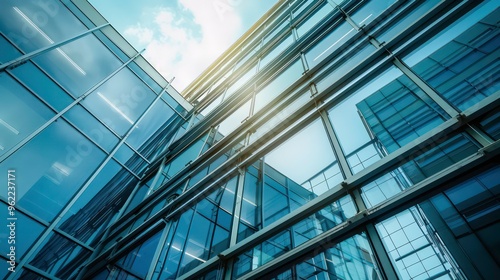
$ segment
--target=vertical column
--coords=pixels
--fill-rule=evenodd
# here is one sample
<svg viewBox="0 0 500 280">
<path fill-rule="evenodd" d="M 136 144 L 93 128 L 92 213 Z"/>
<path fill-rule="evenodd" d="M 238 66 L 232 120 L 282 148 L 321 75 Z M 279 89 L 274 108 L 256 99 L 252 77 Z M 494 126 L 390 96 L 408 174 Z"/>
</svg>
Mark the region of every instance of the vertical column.
<svg viewBox="0 0 500 280">
<path fill-rule="evenodd" d="M 377 258 L 381 274 L 384 279 L 390 280 L 395 279 L 399 279 L 398 275 L 392 264 L 389 256 L 383 245 L 382 241 L 379 236 L 373 224 L 368 224 L 366 227 L 366 234 L 369 241 Z"/>
<path fill-rule="evenodd" d="M 338 137 L 337 137 L 332 124 L 330 120 L 326 111 L 322 110 L 319 112 L 333 150 L 339 164 L 340 169 L 343 175 L 344 179 L 351 177 L 353 175 L 348 164 L 347 160 L 342 151 Z M 365 204 L 362 199 L 361 194 L 359 189 L 354 189 L 349 192 L 359 212 L 363 211 L 367 209 Z M 343 187 L 347 187 L 344 183 Z"/>
<path fill-rule="evenodd" d="M 245 174 L 245 170 L 240 167 L 238 171 L 239 173 L 238 183 L 236 188 L 234 212 L 233 213 L 233 218 L 230 235 L 230 240 L 229 247 L 234 246 L 237 242 L 239 221 L 242 205 Z M 232 279 L 232 275 L 233 267 L 234 262 L 233 259 L 228 260 L 220 259 L 220 262 L 226 262 L 225 265 L 226 268 L 224 274 L 224 280 L 228 280 Z"/>
<path fill-rule="evenodd" d="M 440 238 L 445 245 L 447 250 L 449 251 L 460 268 L 467 276 L 470 279 L 483 279 L 483 278 L 472 263 L 464 252 L 454 235 L 446 224 L 443 220 L 440 215 L 436 209 L 429 200 L 427 200 L 419 204 L 419 206 L 425 214 L 425 218 L 430 222 L 439 235 Z"/>
</svg>

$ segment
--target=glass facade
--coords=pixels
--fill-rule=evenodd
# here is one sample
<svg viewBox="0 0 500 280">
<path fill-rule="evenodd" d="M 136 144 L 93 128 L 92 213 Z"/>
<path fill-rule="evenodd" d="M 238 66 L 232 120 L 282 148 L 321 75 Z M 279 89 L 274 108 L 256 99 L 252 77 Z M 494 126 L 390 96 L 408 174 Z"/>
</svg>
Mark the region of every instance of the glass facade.
<svg viewBox="0 0 500 280">
<path fill-rule="evenodd" d="M 15 224 L 15 230 L 0 230 L 0 279 L 449 279 L 495 279 L 500 273 L 500 245 L 496 236 L 500 230 L 500 162 L 499 87 L 500 5 L 496 1 L 379 1 L 296 0 L 280 1 L 234 46 L 180 94 L 85 1 L 8 1 L 0 3 L 0 170 L 6 186 L 0 193 L 1 218 Z"/>
</svg>

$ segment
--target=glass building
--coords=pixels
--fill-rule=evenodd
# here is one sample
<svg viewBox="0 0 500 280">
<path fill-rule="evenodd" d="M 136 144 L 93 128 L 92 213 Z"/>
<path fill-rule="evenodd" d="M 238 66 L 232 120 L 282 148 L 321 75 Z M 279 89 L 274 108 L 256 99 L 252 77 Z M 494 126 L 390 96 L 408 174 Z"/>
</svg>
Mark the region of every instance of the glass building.
<svg viewBox="0 0 500 280">
<path fill-rule="evenodd" d="M 0 2 L 0 168 L 4 189 L 0 192 L 1 216 L 7 226 L 15 216 L 15 231 L 0 230 L 0 278 L 7 279 L 493 279 L 500 275 L 500 5 L 499 1 L 281 0 L 180 94 L 85 0 L 6 1 Z M 14 174 L 15 194 L 8 193 L 8 174 Z M 13 215 L 7 209 L 15 201 Z"/>
</svg>

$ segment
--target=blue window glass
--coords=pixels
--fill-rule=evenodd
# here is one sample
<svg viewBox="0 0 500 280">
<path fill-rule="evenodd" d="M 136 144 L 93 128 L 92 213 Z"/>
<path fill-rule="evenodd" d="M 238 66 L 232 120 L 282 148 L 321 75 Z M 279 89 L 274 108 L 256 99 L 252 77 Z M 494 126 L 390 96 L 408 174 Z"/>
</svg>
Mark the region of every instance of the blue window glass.
<svg viewBox="0 0 500 280">
<path fill-rule="evenodd" d="M 325 18 L 333 9 L 333 7 L 328 3 L 324 3 L 321 7 L 316 10 L 316 11 L 297 27 L 297 32 L 300 37 L 304 36 L 313 27 Z"/>
<path fill-rule="evenodd" d="M 98 144 L 104 149 L 109 152 L 113 149 L 118 142 L 118 138 L 107 128 L 79 104 L 77 104 L 64 114 L 68 121 L 75 125 L 85 133 L 89 138 L 93 140 Z"/>
<path fill-rule="evenodd" d="M 352 20 L 360 26 L 366 25 L 373 21 L 377 19 L 377 17 L 393 4 L 398 1 L 393 0 L 383 1 L 382 2 L 374 0 L 364 1 L 359 5 L 362 7 L 356 7 L 356 9 L 351 16 Z"/>
<path fill-rule="evenodd" d="M 36 94 L 57 110 L 60 111 L 67 107 L 74 99 L 55 82 L 30 61 L 24 64 L 11 70 L 11 73 Z"/>
<path fill-rule="evenodd" d="M 137 124 L 127 139 L 127 141 L 130 145 L 136 149 L 139 149 L 146 140 L 157 130 L 166 126 L 179 116 L 173 113 L 175 112 L 163 102 L 160 99 L 151 109 L 145 116 L 142 121 Z"/>
<path fill-rule="evenodd" d="M 500 40 L 500 34 L 497 28 L 492 29 L 500 14 L 498 3 L 486 2 L 472 10 L 468 14 L 440 33 L 403 59 L 406 62 L 447 100 L 461 110 L 465 110 L 500 89 L 500 62 L 496 53 Z"/>
<path fill-rule="evenodd" d="M 0 73 L 0 98 L 3 102 L 0 102 L 0 156 L 28 136 L 55 114 L 39 100 L 19 84 L 11 77 L 5 73 Z"/>
<path fill-rule="evenodd" d="M 427 132 L 442 123 L 447 115 L 416 86 L 406 76 L 402 75 L 377 91 L 356 105 L 371 131 L 390 153 L 401 147 Z"/>
<path fill-rule="evenodd" d="M 266 105 L 276 98 L 276 97 L 280 96 L 282 92 L 302 76 L 304 70 L 301 62 L 302 61 L 298 60 L 293 62 L 290 66 L 270 82 L 261 89 L 260 89 L 255 98 L 255 106 L 254 113 L 255 113 L 262 109 Z"/>
<path fill-rule="evenodd" d="M 161 231 L 160 231 L 145 241 L 130 252 L 123 258 L 118 261 L 117 264 L 124 269 L 134 273 L 136 275 L 144 278 L 147 274 L 160 239 Z"/>
<path fill-rule="evenodd" d="M 439 276 L 446 276 L 452 279 L 458 279 L 459 273 L 451 255 L 447 253 L 445 245 L 441 243 L 439 238 L 430 238 L 436 234 L 430 225 L 427 227 L 421 221 L 426 217 L 416 208 L 411 208 L 396 215 L 377 224 L 376 228 L 394 266 L 401 279 L 433 278 Z M 446 257 L 441 257 L 443 253 Z"/>
<path fill-rule="evenodd" d="M 76 201 L 58 224 L 58 228 L 86 243 L 92 242 L 95 238 L 107 224 L 107 222 L 114 213 L 107 205 L 111 205 L 113 201 L 121 201 L 125 202 L 126 198 L 137 181 L 130 173 L 123 170 L 114 160 L 110 160 L 88 187 Z M 108 208 L 111 211 L 101 211 Z"/>
<path fill-rule="evenodd" d="M 182 256 L 182 260 L 180 264 L 180 269 L 179 273 L 181 275 L 208 260 L 211 239 L 214 229 L 214 224 L 204 217 L 199 214 L 200 213 L 196 213 L 193 217 L 191 229 L 190 229 L 188 238 L 185 245 L 184 252 Z"/>
<path fill-rule="evenodd" d="M 5 210 L 0 212 L 0 216 L 5 222 L 5 229 L 0 232 L 0 238 L 2 241 L 2 246 L 0 246 L 0 255 L 10 257 L 6 254 L 10 254 L 10 246 L 15 246 L 15 256 L 16 260 L 20 260 L 23 255 L 30 249 L 30 245 L 35 241 L 45 228 L 46 227 L 36 222 L 17 210 L 14 217 L 18 219 L 14 221 L 15 225 L 15 239 L 10 239 L 10 230 L 9 226 L 10 222 L 7 209 L 7 204 L 1 202 L 0 205 Z"/>
<path fill-rule="evenodd" d="M 398 13 L 398 19 L 393 23 L 388 25 L 387 29 L 381 31 L 380 35 L 376 36 L 379 42 L 388 42 L 396 36 L 401 32 L 405 30 L 410 26 L 414 25 L 415 21 L 433 9 L 441 1 L 437 0 L 430 0 L 426 1 L 419 1 L 417 7 L 413 6 L 407 15 L 402 16 Z M 408 4 L 414 5 L 416 2 L 409 2 Z M 392 20 L 392 16 L 388 16 L 388 20 Z"/>
<path fill-rule="evenodd" d="M 66 204 L 102 161 L 105 155 L 93 144 L 72 128 L 63 120 L 59 120 L 43 130 L 40 134 L 3 162 L 0 166 L 1 172 L 7 173 L 6 169 L 15 167 L 19 175 L 17 193 L 18 204 L 46 221 L 51 221 Z"/>
<path fill-rule="evenodd" d="M 118 73 L 83 100 L 81 103 L 120 135 L 124 135 L 127 131 L 152 102 L 155 95 L 151 90 L 146 87 L 144 83 L 137 78 L 130 70 L 125 68 Z"/>
<path fill-rule="evenodd" d="M 87 250 L 61 235 L 53 232 L 44 240 L 29 262 L 29 264 L 37 268 L 61 279 L 70 279 L 70 276 L 74 276 L 74 265 L 81 266 L 90 257 L 91 251 Z"/>
<path fill-rule="evenodd" d="M 332 69 L 328 70 L 329 74 L 325 77 L 318 81 L 316 85 L 319 92 L 322 92 L 340 79 L 345 77 L 346 73 L 349 73 L 353 68 L 366 59 L 373 53 L 376 51 L 375 47 L 370 44 L 363 44 L 352 47 L 351 49 L 345 51 L 330 64 L 332 66 L 324 66 L 327 67 L 332 67 Z"/>
<path fill-rule="evenodd" d="M 89 35 L 75 41 L 35 57 L 32 60 L 36 63 L 52 77 L 56 80 L 75 97 L 79 96 L 110 74 L 120 66 L 121 62 L 93 35 Z"/>
<path fill-rule="evenodd" d="M 444 139 L 439 140 L 440 143 L 422 153 L 418 152 L 411 161 L 401 164 L 401 166 L 383 175 L 362 187 L 362 197 L 368 207 L 371 207 L 386 200 L 391 197 L 435 174 L 444 169 L 477 152 L 478 148 L 477 144 L 470 140 L 467 135 L 463 134 L 449 135 Z"/>
<path fill-rule="evenodd" d="M 500 111 L 497 107 L 497 109 L 487 115 L 480 120 L 479 124 L 483 129 L 491 138 L 495 140 L 499 140 L 500 138 Z"/>
<path fill-rule="evenodd" d="M 18 46 L 26 52 L 30 52 L 43 47 L 68 39 L 85 31 L 85 27 L 65 6 L 62 2 L 50 0 L 48 1 L 23 1 L 7 0 L 2 2 L 2 8 L 0 12 L 0 30 Z"/>
<path fill-rule="evenodd" d="M 315 66 L 329 55 L 337 50 L 342 47 L 344 43 L 354 36 L 357 32 L 353 27 L 342 19 L 335 23 L 336 27 L 322 39 L 311 48 L 305 52 L 305 57 L 306 57 L 309 68 L 313 68 Z"/>
<path fill-rule="evenodd" d="M 259 71 L 261 71 L 274 59 L 294 42 L 293 38 L 290 33 L 288 35 L 273 47 L 268 53 L 263 56 L 260 62 L 259 67 Z"/>
<path fill-rule="evenodd" d="M 173 235 L 173 239 L 166 241 L 169 243 L 166 243 L 161 254 L 158 265 L 156 269 L 158 277 L 154 277 L 154 279 L 175 279 L 177 275 L 181 258 L 184 250 L 184 245 L 186 241 L 188 231 L 193 215 L 194 210 L 188 210 L 182 214 L 177 223 L 176 229 L 174 230 L 175 227 L 171 227 L 171 231 L 176 232 Z"/>
<path fill-rule="evenodd" d="M 0 35 L 0 49 L 2 49 L 2 51 L 0 54 L 0 64 L 8 62 L 22 55 L 22 53 L 20 52 L 9 42 L 7 40 L 3 35 Z"/>
</svg>

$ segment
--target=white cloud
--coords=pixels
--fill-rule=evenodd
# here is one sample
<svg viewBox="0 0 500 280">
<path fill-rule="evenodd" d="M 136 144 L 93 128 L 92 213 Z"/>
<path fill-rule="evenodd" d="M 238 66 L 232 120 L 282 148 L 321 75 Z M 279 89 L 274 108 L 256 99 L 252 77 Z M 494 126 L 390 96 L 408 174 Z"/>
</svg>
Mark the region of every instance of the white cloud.
<svg viewBox="0 0 500 280">
<path fill-rule="evenodd" d="M 156 8 L 153 19 L 147 27 L 137 24 L 128 28 L 124 33 L 132 37 L 132 41 L 136 40 L 140 45 L 146 48 L 144 55 L 153 66 L 168 79 L 175 75 L 174 86 L 181 91 L 191 82 L 236 40 L 242 34 L 242 18 L 227 0 L 179 0 L 180 12 L 167 7 Z M 186 16 L 189 12 L 192 16 Z"/>
<path fill-rule="evenodd" d="M 124 31 L 126 36 L 131 36 L 136 37 L 139 43 L 142 44 L 147 44 L 151 42 L 152 41 L 154 32 L 151 29 L 147 28 L 141 26 L 141 24 L 137 24 L 136 26 L 133 26 Z"/>
</svg>

